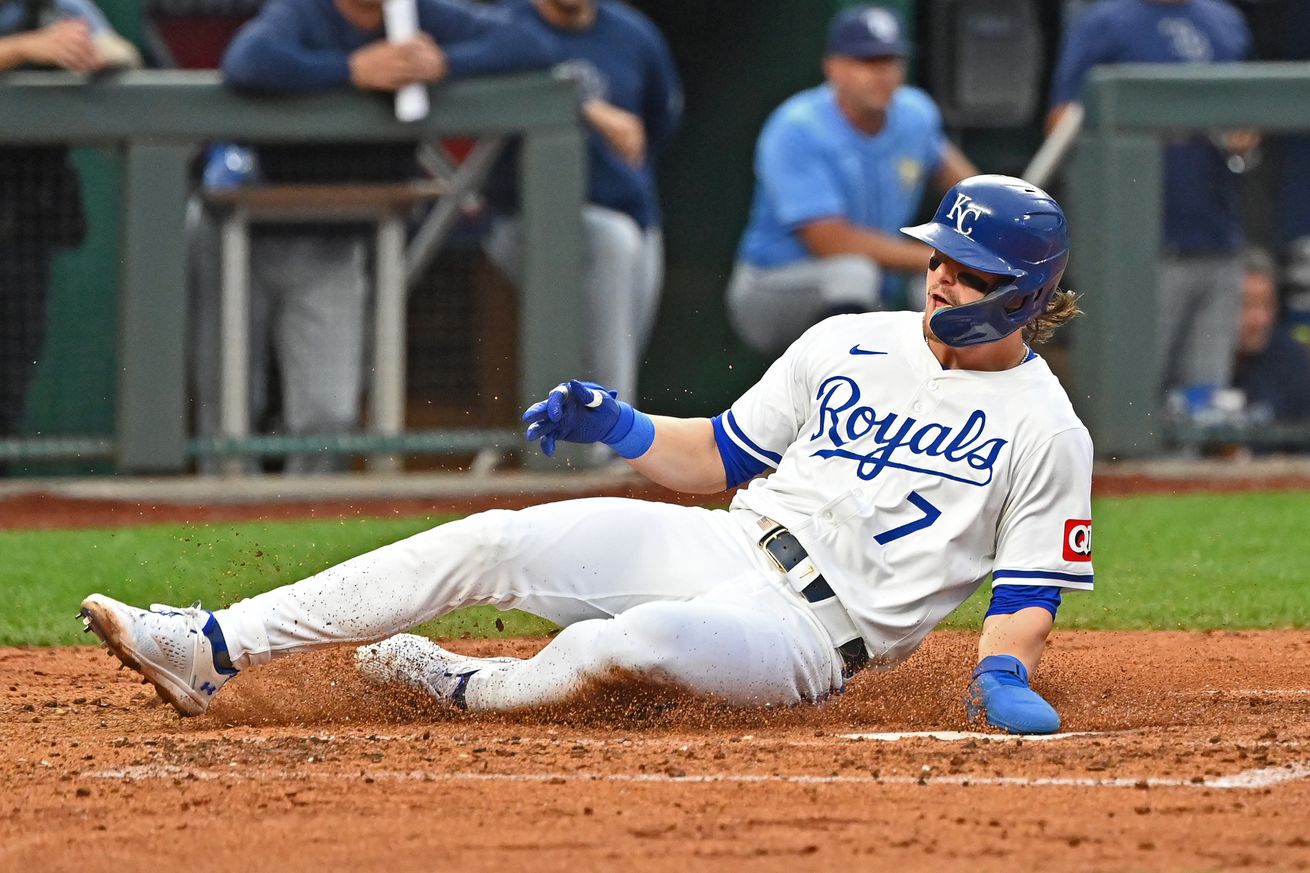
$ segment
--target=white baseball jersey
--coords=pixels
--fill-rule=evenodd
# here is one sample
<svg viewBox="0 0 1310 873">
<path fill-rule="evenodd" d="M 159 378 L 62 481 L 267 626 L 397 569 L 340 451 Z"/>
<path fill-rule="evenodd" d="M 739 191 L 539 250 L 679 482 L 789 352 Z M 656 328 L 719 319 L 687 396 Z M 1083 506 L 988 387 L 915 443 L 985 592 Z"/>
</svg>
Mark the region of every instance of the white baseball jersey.
<svg viewBox="0 0 1310 873">
<path fill-rule="evenodd" d="M 731 505 L 771 517 L 789 528 L 813 558 L 863 636 L 871 656 L 887 666 L 908 657 L 932 628 L 973 593 L 990 572 L 996 584 L 1092 589 L 1090 492 L 1092 464 L 1091 438 L 1047 364 L 1034 354 L 1018 367 L 996 372 L 943 369 L 923 338 L 922 313 L 898 312 L 837 316 L 809 329 L 723 417 L 725 433 L 739 449 L 776 470 L 739 491 Z"/>
<path fill-rule="evenodd" d="M 990 572 L 996 583 L 1090 589 L 1090 439 L 1045 363 L 1036 356 L 1002 373 L 943 370 L 925 343 L 918 313 L 884 313 L 831 318 L 809 330 L 720 420 L 727 466 L 741 471 L 748 456 L 777 470 L 738 492 L 729 511 L 617 498 L 590 498 L 480 513 L 407 538 L 215 613 L 234 666 L 243 669 L 279 655 L 334 643 L 379 639 L 460 607 L 479 604 L 521 608 L 566 626 L 537 657 L 482 661 L 464 689 L 469 708 L 503 710 L 554 703 L 619 671 L 744 706 L 814 701 L 843 686 L 845 662 L 835 649 L 846 630 L 831 599 L 815 604 L 795 595 L 802 574 L 782 576 L 759 546 L 758 512 L 786 525 L 807 549 L 881 667 L 907 657 L 936 623 L 970 595 Z M 414 664 L 415 676 L 446 669 L 439 661 Z"/>
</svg>

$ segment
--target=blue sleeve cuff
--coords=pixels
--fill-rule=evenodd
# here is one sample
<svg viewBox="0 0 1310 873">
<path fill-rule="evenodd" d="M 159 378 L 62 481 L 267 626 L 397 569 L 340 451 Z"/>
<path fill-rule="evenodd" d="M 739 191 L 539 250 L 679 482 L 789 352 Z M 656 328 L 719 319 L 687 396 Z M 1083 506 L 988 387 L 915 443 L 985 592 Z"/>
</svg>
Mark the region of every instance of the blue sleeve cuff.
<svg viewBox="0 0 1310 873">
<path fill-rule="evenodd" d="M 1061 601 L 1061 587 L 1050 586 L 995 585 L 992 590 L 991 602 L 985 616 L 1012 614 L 1028 607 L 1039 607 L 1048 610 L 1054 619 Z"/>
<path fill-rule="evenodd" d="M 727 487 L 732 488 L 748 481 L 768 469 L 767 465 L 742 449 L 727 434 L 723 421 L 724 414 L 712 417 L 712 422 L 716 444 L 724 467 Z"/>
<path fill-rule="evenodd" d="M 625 402 L 619 401 L 620 416 L 611 433 L 622 435 L 615 438 L 608 438 L 603 441 L 624 459 L 634 459 L 646 453 L 653 443 L 655 434 L 654 424 L 650 417 Z"/>
</svg>

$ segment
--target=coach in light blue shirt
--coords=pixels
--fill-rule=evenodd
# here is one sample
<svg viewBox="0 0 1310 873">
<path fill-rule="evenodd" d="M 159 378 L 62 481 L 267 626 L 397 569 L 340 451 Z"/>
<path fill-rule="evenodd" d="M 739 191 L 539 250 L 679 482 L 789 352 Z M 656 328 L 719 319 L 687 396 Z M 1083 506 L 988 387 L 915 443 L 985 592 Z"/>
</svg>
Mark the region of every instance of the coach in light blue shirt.
<svg viewBox="0 0 1310 873">
<path fill-rule="evenodd" d="M 928 183 L 943 191 L 978 171 L 945 137 L 938 108 L 924 91 L 904 84 L 907 46 L 895 13 L 873 5 L 845 9 L 831 21 L 824 65 L 825 83 L 789 98 L 767 119 L 756 146 L 754 201 L 727 294 L 729 317 L 738 334 L 755 349 L 771 356 L 781 352 L 808 327 L 831 314 L 874 310 L 896 302 L 883 293 L 902 283 L 897 273 L 916 273 L 910 289 L 912 302 L 920 303 L 922 275 L 932 251 L 898 232 L 912 220 Z"/>
</svg>

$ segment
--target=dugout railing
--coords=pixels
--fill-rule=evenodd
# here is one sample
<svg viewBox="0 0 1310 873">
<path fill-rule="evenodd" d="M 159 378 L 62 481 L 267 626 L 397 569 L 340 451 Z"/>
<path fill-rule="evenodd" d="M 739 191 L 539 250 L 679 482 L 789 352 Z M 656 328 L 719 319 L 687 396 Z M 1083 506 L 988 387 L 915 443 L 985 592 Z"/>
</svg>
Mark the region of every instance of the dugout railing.
<svg viewBox="0 0 1310 873">
<path fill-rule="evenodd" d="M 1076 409 L 1093 434 L 1098 455 L 1105 458 L 1150 457 L 1170 443 L 1236 442 L 1254 446 L 1294 443 L 1310 446 L 1310 427 L 1177 426 L 1164 418 L 1156 392 L 1158 359 L 1154 295 L 1162 209 L 1162 138 L 1171 131 L 1252 128 L 1271 134 L 1310 131 L 1310 63 L 1258 63 L 1201 65 L 1119 65 L 1094 68 L 1084 95 L 1085 124 L 1070 171 L 1066 200 L 1073 231 L 1072 272 L 1076 273 L 1078 289 L 1086 295 L 1086 311 L 1073 332 L 1070 394 Z"/>
<path fill-rule="evenodd" d="M 186 250 L 182 231 L 191 184 L 188 171 L 200 145 L 210 141 L 283 142 L 434 140 L 447 137 L 520 138 L 519 193 L 524 223 L 524 280 L 518 296 L 517 390 L 522 398 L 543 396 L 563 373 L 579 372 L 584 341 L 580 324 L 582 251 L 581 207 L 584 194 L 584 141 L 577 121 L 575 85 L 541 73 L 462 81 L 431 90 L 431 114 L 416 123 L 401 124 L 385 97 L 349 91 L 293 96 L 247 96 L 222 87 L 216 71 L 135 71 L 88 79 L 64 72 L 0 74 L 0 144 L 53 143 L 111 148 L 121 156 L 122 174 L 118 251 L 119 286 L 116 329 L 116 395 L 112 435 L 55 435 L 0 440 L 0 460 L 110 458 L 118 472 L 183 472 L 197 455 L 278 455 L 322 447 L 347 453 L 468 452 L 520 443 L 516 420 L 494 428 L 347 434 L 328 440 L 266 436 L 199 441 L 189 435 Z M 567 447 L 560 464 L 572 458 Z"/>
</svg>

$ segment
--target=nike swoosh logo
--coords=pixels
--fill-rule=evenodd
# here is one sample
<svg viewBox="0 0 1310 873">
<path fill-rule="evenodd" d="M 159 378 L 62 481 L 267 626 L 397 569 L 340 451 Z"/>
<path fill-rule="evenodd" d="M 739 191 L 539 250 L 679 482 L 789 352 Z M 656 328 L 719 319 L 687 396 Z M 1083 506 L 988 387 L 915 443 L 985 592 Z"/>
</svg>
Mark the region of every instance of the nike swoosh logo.
<svg viewBox="0 0 1310 873">
<path fill-rule="evenodd" d="M 889 352 L 863 349 L 857 344 L 851 348 L 849 352 L 852 355 L 885 355 Z"/>
</svg>

